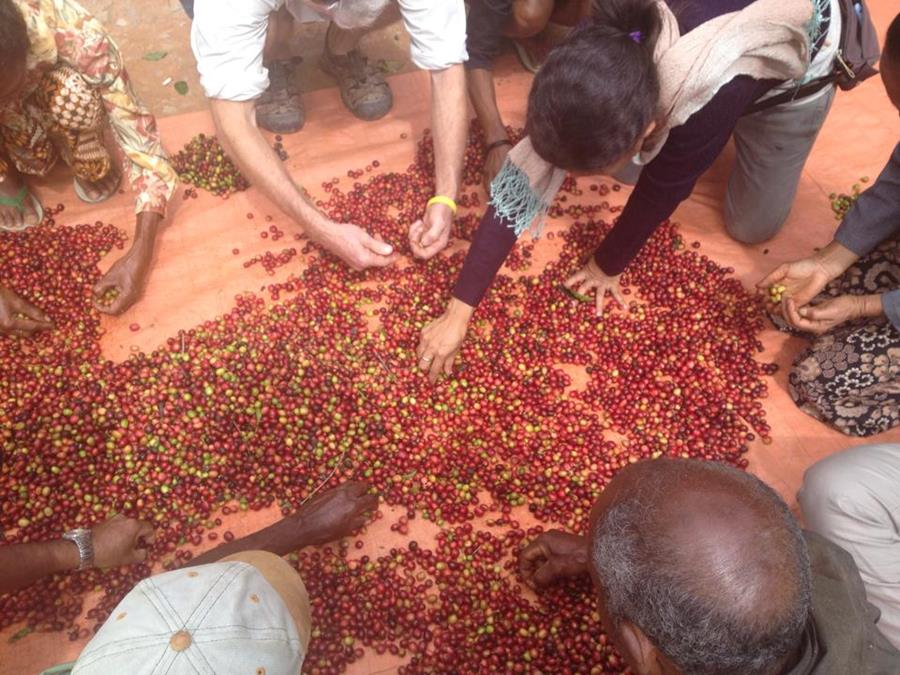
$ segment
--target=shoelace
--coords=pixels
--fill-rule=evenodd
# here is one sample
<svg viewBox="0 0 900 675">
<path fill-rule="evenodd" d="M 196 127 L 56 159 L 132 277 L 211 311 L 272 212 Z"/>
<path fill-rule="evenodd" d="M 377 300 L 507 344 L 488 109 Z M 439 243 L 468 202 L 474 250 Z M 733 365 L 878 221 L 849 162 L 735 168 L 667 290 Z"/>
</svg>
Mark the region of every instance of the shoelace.
<svg viewBox="0 0 900 675">
<path fill-rule="evenodd" d="M 367 59 L 359 50 L 354 50 L 348 53 L 350 72 L 353 79 L 360 84 L 365 84 L 371 72 Z"/>
</svg>

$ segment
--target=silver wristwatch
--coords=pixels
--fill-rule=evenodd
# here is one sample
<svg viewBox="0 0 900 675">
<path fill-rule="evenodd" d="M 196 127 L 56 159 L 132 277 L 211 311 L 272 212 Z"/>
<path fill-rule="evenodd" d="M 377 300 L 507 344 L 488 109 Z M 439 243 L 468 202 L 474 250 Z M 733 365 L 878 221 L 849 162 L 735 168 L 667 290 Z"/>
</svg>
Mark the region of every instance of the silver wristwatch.
<svg viewBox="0 0 900 675">
<path fill-rule="evenodd" d="M 78 528 L 65 532 L 61 538 L 72 542 L 77 546 L 80 558 L 79 570 L 90 568 L 94 566 L 94 550 L 91 529 Z"/>
</svg>

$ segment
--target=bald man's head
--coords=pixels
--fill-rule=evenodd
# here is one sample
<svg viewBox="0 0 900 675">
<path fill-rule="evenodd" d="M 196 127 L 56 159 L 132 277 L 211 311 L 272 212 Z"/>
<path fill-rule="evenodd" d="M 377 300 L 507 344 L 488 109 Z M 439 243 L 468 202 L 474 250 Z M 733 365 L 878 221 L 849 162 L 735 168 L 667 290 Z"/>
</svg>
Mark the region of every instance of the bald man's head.
<svg viewBox="0 0 900 675">
<path fill-rule="evenodd" d="M 719 464 L 689 460 L 660 460 L 636 464 L 620 472 L 603 493 L 592 514 L 591 534 L 592 572 L 598 586 L 604 613 L 613 624 L 627 622 L 635 627 L 676 670 L 701 675 L 766 675 L 779 672 L 799 644 L 810 610 L 810 577 L 808 553 L 798 524 L 777 494 L 752 475 Z"/>
</svg>

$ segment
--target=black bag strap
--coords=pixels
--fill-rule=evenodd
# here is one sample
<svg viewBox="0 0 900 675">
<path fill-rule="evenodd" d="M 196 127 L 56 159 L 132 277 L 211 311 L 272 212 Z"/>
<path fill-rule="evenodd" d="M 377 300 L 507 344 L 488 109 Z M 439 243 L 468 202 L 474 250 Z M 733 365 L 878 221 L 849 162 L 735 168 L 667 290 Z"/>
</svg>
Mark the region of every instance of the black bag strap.
<svg viewBox="0 0 900 675">
<path fill-rule="evenodd" d="M 833 64 L 831 73 L 779 94 L 754 102 L 743 114 L 752 114 L 788 102 L 808 97 L 826 87 L 836 84 L 842 89 L 849 90 L 878 72 L 875 66 L 880 55 L 877 35 L 865 0 L 837 0 L 840 9 L 841 27 L 839 45 Z"/>
<path fill-rule="evenodd" d="M 756 101 L 744 111 L 743 115 L 753 114 L 776 106 L 785 103 L 804 98 L 810 96 L 828 86 L 832 86 L 837 80 L 837 73 L 833 73 L 810 81 L 793 89 L 781 93 L 761 100 Z"/>
</svg>

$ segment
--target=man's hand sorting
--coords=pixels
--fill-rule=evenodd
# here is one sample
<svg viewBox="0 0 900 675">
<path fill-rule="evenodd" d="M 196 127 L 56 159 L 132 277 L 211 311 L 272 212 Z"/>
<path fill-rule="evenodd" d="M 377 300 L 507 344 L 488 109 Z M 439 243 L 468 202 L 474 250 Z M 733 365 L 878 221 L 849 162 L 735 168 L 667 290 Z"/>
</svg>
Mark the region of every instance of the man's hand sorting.
<svg viewBox="0 0 900 675">
<path fill-rule="evenodd" d="M 519 555 L 519 572 L 526 583 L 533 588 L 540 588 L 565 578 L 580 576 L 588 572 L 589 556 L 587 541 L 584 537 L 556 530 L 551 530 L 539 536 L 522 550 Z"/>
<path fill-rule="evenodd" d="M 96 566 L 102 568 L 117 567 L 142 562 L 146 559 L 147 552 L 145 545 L 154 542 L 154 531 L 150 523 L 117 515 L 92 528 L 92 534 Z"/>
<path fill-rule="evenodd" d="M 372 267 L 384 267 L 390 265 L 396 261 L 398 257 L 391 245 L 372 236 L 356 225 L 333 223 L 312 237 L 315 241 L 338 257 L 346 264 L 353 269 L 359 271 Z"/>
<path fill-rule="evenodd" d="M 436 203 L 428 207 L 422 219 L 417 221 L 410 226 L 409 233 L 409 242 L 415 256 L 422 259 L 429 259 L 446 247 L 448 243 L 453 221 L 453 214 L 450 208 L 444 204 Z"/>
<path fill-rule="evenodd" d="M 348 481 L 339 486 L 318 495 L 301 507 L 295 515 L 285 520 L 294 520 L 303 545 L 321 545 L 348 536 L 366 524 L 378 506 L 378 496 L 369 492 L 369 484 L 361 481 Z M 299 544 L 290 548 L 299 548 Z"/>
</svg>

